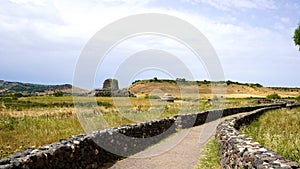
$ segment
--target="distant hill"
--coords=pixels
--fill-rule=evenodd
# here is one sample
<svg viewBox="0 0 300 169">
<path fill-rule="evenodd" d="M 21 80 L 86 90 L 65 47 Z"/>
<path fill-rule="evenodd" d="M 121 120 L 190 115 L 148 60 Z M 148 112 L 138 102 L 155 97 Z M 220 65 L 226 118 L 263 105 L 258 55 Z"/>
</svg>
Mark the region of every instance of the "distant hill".
<svg viewBox="0 0 300 169">
<path fill-rule="evenodd" d="M 161 96 L 165 93 L 171 93 L 175 97 L 180 98 L 184 97 L 193 98 L 198 97 L 196 93 L 200 93 L 200 98 L 212 98 L 212 86 L 210 81 L 186 81 L 183 79 L 171 80 L 165 79 L 161 79 L 153 78 L 155 79 L 143 80 L 138 80 L 132 83 L 128 88 L 130 92 L 139 97 L 143 97 L 147 95 L 156 95 Z M 214 85 L 223 85 L 226 90 L 226 97 L 233 98 L 260 97 L 265 97 L 270 94 L 276 93 L 283 97 L 295 97 L 300 95 L 300 88 L 271 87 L 265 87 L 257 83 L 243 83 L 228 81 L 220 83 L 214 83 Z M 20 93 L 26 96 L 45 96 L 52 95 L 56 91 L 63 91 L 65 95 L 72 95 L 72 84 L 52 85 L 46 85 L 26 83 L 16 82 L 12 82 L 0 80 L 0 96 L 8 95 L 16 93 Z M 85 95 L 90 91 L 74 87 L 75 93 L 79 95 Z M 197 86 L 198 92 L 193 91 Z M 185 92 L 184 96 L 181 95 L 182 91 Z M 180 84 L 181 89 L 180 90 L 177 84 Z M 219 91 L 214 91 L 217 93 Z"/>
<path fill-rule="evenodd" d="M 212 86 L 210 81 L 195 81 L 197 82 L 190 81 L 186 81 L 183 79 L 172 80 L 156 79 L 150 79 L 148 80 L 138 80 L 132 83 L 132 85 L 128 87 L 131 93 L 135 94 L 136 96 L 155 95 L 161 96 L 165 93 L 171 93 L 175 97 L 182 98 L 181 92 L 184 91 L 185 93 L 185 97 L 191 97 L 189 98 L 198 97 L 196 93 L 200 93 L 200 98 L 212 98 Z M 230 81 L 219 83 L 214 83 L 214 85 L 223 85 L 226 90 L 226 97 L 231 98 L 237 98 L 256 97 L 260 98 L 265 97 L 270 94 L 276 93 L 283 97 L 295 97 L 300 95 L 300 88 L 295 88 L 273 87 L 265 87 L 257 83 L 242 83 Z M 199 92 L 194 92 L 195 87 L 197 87 Z M 180 90 L 177 84 L 181 84 L 181 88 Z M 215 92 L 218 93 L 218 91 Z"/>
<path fill-rule="evenodd" d="M 16 93 L 20 93 L 27 96 L 49 95 L 51 95 L 56 91 L 62 91 L 67 95 L 72 93 L 72 86 L 71 84 L 55 85 L 46 85 L 36 84 L 26 83 L 16 82 L 12 82 L 1 80 L 0 81 L 0 96 L 2 96 Z M 79 88 L 75 88 L 75 92 L 79 94 L 82 93 L 87 93 L 87 91 Z"/>
</svg>

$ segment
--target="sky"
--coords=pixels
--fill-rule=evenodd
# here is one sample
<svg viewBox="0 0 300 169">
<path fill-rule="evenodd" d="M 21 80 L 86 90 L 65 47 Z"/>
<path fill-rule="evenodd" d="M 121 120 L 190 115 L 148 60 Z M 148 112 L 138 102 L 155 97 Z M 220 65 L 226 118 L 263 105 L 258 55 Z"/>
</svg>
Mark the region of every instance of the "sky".
<svg viewBox="0 0 300 169">
<path fill-rule="evenodd" d="M 266 86 L 300 87 L 299 69 L 300 61 L 300 52 L 293 42 L 293 34 L 300 20 L 300 0 L 175 0 L 142 0 L 88 0 L 84 1 L 76 0 L 71 1 L 59 0 L 0 0 L 0 79 L 11 81 L 45 84 L 57 84 L 72 83 L 77 62 L 87 42 L 101 29 L 119 19 L 136 14 L 151 13 L 158 13 L 171 15 L 186 21 L 196 27 L 208 40 L 216 52 L 221 63 L 225 79 L 234 81 L 259 83 Z M 191 51 L 176 41 L 166 37 L 159 37 L 151 35 L 137 36 L 122 42 L 108 53 L 103 62 L 99 63 L 98 70 L 95 74 L 95 87 L 100 87 L 105 78 L 113 77 L 118 68 L 126 59 L 129 55 L 149 49 L 155 49 L 164 50 L 175 55 L 188 67 L 194 72 L 193 77 L 197 80 L 210 80 L 203 65 L 194 62 Z M 155 78 L 177 78 L 163 71 L 146 69 L 135 74 L 130 80 Z"/>
</svg>

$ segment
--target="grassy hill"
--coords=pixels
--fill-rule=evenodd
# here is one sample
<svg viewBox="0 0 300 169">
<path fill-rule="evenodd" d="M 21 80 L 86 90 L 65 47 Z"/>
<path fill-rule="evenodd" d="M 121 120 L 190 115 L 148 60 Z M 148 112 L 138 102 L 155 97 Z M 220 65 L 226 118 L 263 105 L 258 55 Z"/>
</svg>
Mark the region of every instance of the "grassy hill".
<svg viewBox="0 0 300 169">
<path fill-rule="evenodd" d="M 54 93 L 56 91 L 62 91 L 66 94 L 71 94 L 72 92 L 72 86 L 71 84 L 55 85 L 46 85 L 36 84 L 26 83 L 16 82 L 12 82 L 1 80 L 0 81 L 0 96 L 2 96 L 16 93 L 20 93 L 26 96 L 48 95 L 50 95 Z M 79 88 L 75 88 L 75 92 L 78 93 L 82 93 L 87 92 L 84 90 Z"/>
<path fill-rule="evenodd" d="M 256 97 L 260 98 L 265 97 L 270 94 L 276 93 L 283 97 L 295 97 L 300 95 L 300 88 L 294 88 L 272 87 L 265 87 L 257 83 L 242 83 L 229 81 L 223 82 L 217 82 L 212 83 L 208 81 L 199 81 L 193 82 L 189 81 L 179 82 L 175 80 L 157 80 L 150 79 L 152 80 L 140 80 L 136 81 L 129 86 L 129 90 L 136 95 L 142 97 L 146 95 L 157 95 L 161 96 L 165 93 L 171 93 L 175 97 L 182 98 L 181 93 L 184 93 L 184 97 L 188 97 L 192 98 L 197 96 L 197 93 L 200 93 L 200 98 L 213 98 L 212 92 L 212 88 L 216 94 L 221 93 L 225 93 L 220 90 L 226 90 L 226 97 L 231 98 L 239 98 Z M 199 91 L 195 93 L 195 89 Z"/>
</svg>

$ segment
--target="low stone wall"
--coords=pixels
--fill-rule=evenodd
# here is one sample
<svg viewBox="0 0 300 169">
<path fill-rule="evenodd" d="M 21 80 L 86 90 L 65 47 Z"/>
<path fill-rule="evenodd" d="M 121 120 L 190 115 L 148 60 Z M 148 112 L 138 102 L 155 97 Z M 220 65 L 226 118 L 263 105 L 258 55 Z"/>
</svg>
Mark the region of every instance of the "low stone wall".
<svg viewBox="0 0 300 169">
<path fill-rule="evenodd" d="M 177 129 L 178 128 L 189 128 L 195 126 L 201 125 L 205 123 L 219 119 L 219 118 L 228 116 L 244 112 L 248 112 L 262 108 L 266 107 L 279 106 L 284 107 L 287 105 L 284 103 L 280 103 L 278 104 L 264 105 L 258 106 L 238 107 L 232 108 L 228 108 L 213 110 L 206 111 L 192 114 L 186 114 L 178 115 L 174 116 L 176 120 Z"/>
<path fill-rule="evenodd" d="M 28 149 L 25 151 L 20 153 L 16 153 L 10 157 L 0 160 L 0 169 L 23 168 L 97 168 L 101 168 L 106 163 L 112 162 L 125 156 L 131 155 L 144 149 L 150 145 L 157 143 L 160 140 L 175 132 L 174 119 L 165 118 L 160 120 L 130 125 L 104 130 L 82 135 L 75 136 L 65 139 L 60 140 L 59 142 L 33 149 Z"/>
<path fill-rule="evenodd" d="M 300 107 L 300 103 L 296 103 L 298 104 L 290 104 L 285 107 L 292 109 L 293 108 Z"/>
<path fill-rule="evenodd" d="M 216 110 L 206 111 L 194 114 L 180 115 L 174 116 L 174 118 L 167 118 L 159 120 L 146 122 L 118 127 L 94 132 L 63 139 L 58 142 L 47 145 L 37 148 L 28 149 L 23 152 L 15 154 L 7 158 L 0 160 L 0 169 L 23 168 L 101 168 L 103 165 L 131 155 L 143 150 L 147 147 L 154 144 L 173 133 L 180 128 L 186 128 L 203 124 L 209 121 L 215 120 L 221 117 L 254 110 L 264 107 L 269 107 L 275 105 L 269 105 L 267 106 L 241 107 L 237 108 L 231 108 Z M 285 106 L 285 104 L 277 104 L 277 106 Z"/>
<path fill-rule="evenodd" d="M 281 106 L 275 106 L 273 107 L 262 108 L 253 112 L 226 120 L 218 125 L 216 132 L 216 140 L 220 143 L 221 147 L 221 166 L 226 169 L 233 168 L 287 168 L 300 168 L 300 166 L 296 163 L 288 160 L 269 149 L 264 147 L 258 143 L 253 141 L 253 140 L 237 130 L 244 125 L 249 124 L 256 119 L 265 112 L 269 110 L 281 108 Z"/>
</svg>

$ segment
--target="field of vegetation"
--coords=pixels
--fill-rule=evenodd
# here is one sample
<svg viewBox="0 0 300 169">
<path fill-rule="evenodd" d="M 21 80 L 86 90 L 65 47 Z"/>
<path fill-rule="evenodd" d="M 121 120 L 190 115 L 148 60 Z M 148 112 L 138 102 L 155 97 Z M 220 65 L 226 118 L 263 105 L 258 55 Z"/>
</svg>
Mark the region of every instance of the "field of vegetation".
<svg viewBox="0 0 300 169">
<path fill-rule="evenodd" d="M 67 96 L 60 97 L 48 96 L 20 97 L 22 96 L 12 96 L 0 97 L 0 158 L 8 156 L 14 152 L 23 150 L 30 147 L 35 147 L 58 141 L 63 138 L 82 133 L 85 131 L 91 131 L 133 123 L 152 120 L 167 117 L 171 117 L 178 114 L 197 112 L 214 108 L 212 102 L 206 99 L 200 100 L 177 100 L 173 103 L 160 102 L 152 96 L 144 98 L 118 98 L 116 101 L 109 97 L 97 97 L 95 103 L 91 103 L 91 97 L 80 97 L 80 103 L 73 102 L 73 96 Z M 253 104 L 252 100 L 248 99 L 230 99 L 222 102 L 222 106 L 231 107 Z M 82 115 L 76 114 L 74 105 L 86 108 L 87 111 Z M 92 124 L 100 124 L 98 125 L 86 126 L 85 123 Z M 98 123 L 104 119 L 106 123 Z"/>
<path fill-rule="evenodd" d="M 261 144 L 269 148 L 288 159 L 300 163 L 300 108 L 296 108 L 294 109 L 285 109 L 273 110 L 266 113 L 260 117 L 257 121 L 253 122 L 250 126 L 246 126 L 241 129 L 241 131 Z"/>
</svg>

